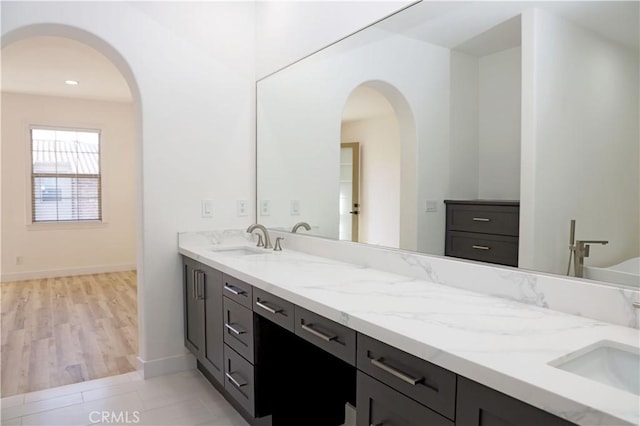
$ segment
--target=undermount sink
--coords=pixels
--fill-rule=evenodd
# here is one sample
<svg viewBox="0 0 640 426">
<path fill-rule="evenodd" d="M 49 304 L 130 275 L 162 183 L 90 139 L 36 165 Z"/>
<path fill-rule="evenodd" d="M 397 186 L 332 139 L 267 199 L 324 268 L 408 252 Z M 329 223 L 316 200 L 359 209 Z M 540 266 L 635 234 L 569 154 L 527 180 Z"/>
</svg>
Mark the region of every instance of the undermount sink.
<svg viewBox="0 0 640 426">
<path fill-rule="evenodd" d="M 250 255 L 265 254 L 271 252 L 268 250 L 243 246 L 236 247 L 227 247 L 213 248 L 210 250 L 218 254 L 230 256 L 243 256 Z"/>
<path fill-rule="evenodd" d="M 611 341 L 603 340 L 550 362 L 549 365 L 619 389 L 640 396 L 640 349 Z"/>
</svg>

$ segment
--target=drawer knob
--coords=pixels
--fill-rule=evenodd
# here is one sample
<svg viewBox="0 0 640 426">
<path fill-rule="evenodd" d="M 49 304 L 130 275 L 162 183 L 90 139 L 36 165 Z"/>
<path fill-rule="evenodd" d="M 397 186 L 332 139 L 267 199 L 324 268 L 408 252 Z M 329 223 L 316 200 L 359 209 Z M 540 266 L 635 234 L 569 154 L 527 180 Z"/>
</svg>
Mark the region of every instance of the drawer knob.
<svg viewBox="0 0 640 426">
<path fill-rule="evenodd" d="M 227 323 L 224 323 L 225 327 L 234 333 L 234 334 L 239 335 L 246 333 L 247 332 L 243 330 L 239 330 L 235 328 L 231 325 Z"/>
<path fill-rule="evenodd" d="M 325 341 L 329 342 L 335 339 L 336 339 L 337 336 L 333 335 L 335 336 L 328 335 L 317 330 L 316 330 L 310 326 L 302 323 L 301 328 L 311 334 Z"/>
<path fill-rule="evenodd" d="M 490 247 L 486 246 L 478 245 L 472 245 L 472 248 L 478 250 L 490 250 Z"/>
<path fill-rule="evenodd" d="M 372 359 L 370 360 L 373 365 L 389 373 L 399 379 L 413 386 L 414 386 L 418 383 L 424 379 L 422 378 L 416 378 L 409 375 L 403 372 L 384 363 L 381 358 L 379 359 Z"/>
<path fill-rule="evenodd" d="M 244 386 L 248 384 L 245 382 L 242 383 L 237 381 L 238 380 L 234 379 L 232 375 L 234 373 L 225 373 L 225 375 L 235 386 L 239 388 Z"/>
<path fill-rule="evenodd" d="M 245 295 L 246 293 L 245 291 L 236 287 L 226 284 L 224 285 L 224 289 L 235 295 Z"/>
<path fill-rule="evenodd" d="M 257 306 L 267 311 L 272 314 L 277 314 L 282 312 L 282 309 L 275 309 L 265 304 L 265 302 L 262 302 L 258 300 L 257 299 L 256 304 Z"/>
<path fill-rule="evenodd" d="M 484 222 L 489 222 L 492 220 L 489 218 L 477 217 L 473 217 L 473 221 Z"/>
</svg>

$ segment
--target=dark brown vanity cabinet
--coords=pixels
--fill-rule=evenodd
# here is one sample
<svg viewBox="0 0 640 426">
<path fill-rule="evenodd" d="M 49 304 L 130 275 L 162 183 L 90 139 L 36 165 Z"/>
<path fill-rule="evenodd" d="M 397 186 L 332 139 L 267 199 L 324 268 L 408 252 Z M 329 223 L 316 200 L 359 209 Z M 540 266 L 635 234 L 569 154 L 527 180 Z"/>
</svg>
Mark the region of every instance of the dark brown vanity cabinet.
<svg viewBox="0 0 640 426">
<path fill-rule="evenodd" d="M 357 348 L 357 366 L 358 370 L 357 397 L 357 426 L 385 424 L 402 426 L 421 425 L 432 425 L 453 426 L 455 416 L 456 374 L 381 342 L 358 333 Z"/>
<path fill-rule="evenodd" d="M 510 266 L 518 266 L 519 222 L 519 201 L 463 200 L 445 200 L 446 208 L 446 222 L 445 255 L 454 257 Z"/>
<path fill-rule="evenodd" d="M 458 375 L 457 407 L 456 412 L 456 424 L 462 426 L 570 426 L 572 423 L 499 392 Z"/>
<path fill-rule="evenodd" d="M 222 273 L 200 263 L 185 257 L 183 261 L 184 285 L 184 310 L 185 314 L 184 327 L 184 336 L 185 346 L 195 355 L 199 362 L 206 366 L 212 376 L 221 383 L 223 382 L 223 345 L 222 322 L 223 318 L 222 293 Z"/>
<path fill-rule="evenodd" d="M 198 359 L 198 367 L 211 382 L 252 425 L 273 425 L 338 426 L 344 423 L 345 403 L 356 405 L 356 426 L 386 425 L 391 426 L 492 426 L 531 425 L 568 426 L 569 422 L 447 370 L 294 304 L 188 258 L 184 258 L 184 281 L 185 345 Z"/>
</svg>

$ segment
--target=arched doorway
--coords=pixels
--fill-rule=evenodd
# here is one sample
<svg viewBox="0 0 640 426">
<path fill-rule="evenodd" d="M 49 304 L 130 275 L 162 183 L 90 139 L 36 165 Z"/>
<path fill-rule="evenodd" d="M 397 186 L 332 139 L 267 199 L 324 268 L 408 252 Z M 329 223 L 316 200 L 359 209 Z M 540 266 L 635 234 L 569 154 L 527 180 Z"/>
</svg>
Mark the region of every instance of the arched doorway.
<svg viewBox="0 0 640 426">
<path fill-rule="evenodd" d="M 398 89 L 388 83 L 380 81 L 368 81 L 353 89 L 346 100 L 342 118 L 341 135 L 342 150 L 341 161 L 340 239 L 406 249 L 415 249 L 416 200 L 415 125 L 409 105 Z M 354 173 L 351 165 L 354 159 L 360 169 Z"/>
<path fill-rule="evenodd" d="M 19 267 L 10 273 L 3 267 L 3 294 L 5 281 L 21 280 L 16 298 L 24 317 L 24 334 L 32 333 L 22 340 L 22 357 L 14 357 L 3 348 L 3 396 L 31 391 L 134 371 L 139 350 L 137 326 L 141 303 L 135 270 L 141 272 L 136 254 L 142 221 L 138 211 L 141 138 L 140 96 L 133 74 L 118 52 L 96 36 L 81 30 L 61 25 L 33 25 L 10 32 L 2 37 L 3 69 L 11 63 L 9 52 L 30 56 L 25 61 L 33 63 L 32 88 L 22 80 L 10 94 L 4 94 L 11 73 L 3 72 L 3 181 L 19 183 L 13 187 L 2 185 L 2 224 L 3 266 L 15 260 Z M 69 94 L 63 90 L 54 94 L 43 88 L 48 72 L 56 73 L 55 59 L 69 60 L 75 48 L 92 57 L 87 62 L 106 62 L 119 73 L 128 90 L 128 99 L 105 99 Z M 95 207 L 97 215 L 87 213 L 82 200 L 93 187 L 97 187 Z M 57 215 L 38 217 L 37 203 L 56 205 Z M 5 386 L 10 377 L 5 370 L 13 370 L 29 381 Z M 86 136 L 95 135 L 95 149 L 86 150 Z M 23 179 L 6 179 L 10 170 Z M 89 82 L 79 77 L 79 88 L 86 87 Z M 72 215 L 65 210 L 71 202 L 66 193 L 71 193 Z M 18 169 L 4 167 L 8 163 L 19 164 Z M 109 258 L 105 247 L 116 254 Z M 21 224 L 13 220 L 23 215 Z M 123 251 L 133 256 L 120 256 Z M 15 196 L 24 201 L 15 203 Z"/>
</svg>

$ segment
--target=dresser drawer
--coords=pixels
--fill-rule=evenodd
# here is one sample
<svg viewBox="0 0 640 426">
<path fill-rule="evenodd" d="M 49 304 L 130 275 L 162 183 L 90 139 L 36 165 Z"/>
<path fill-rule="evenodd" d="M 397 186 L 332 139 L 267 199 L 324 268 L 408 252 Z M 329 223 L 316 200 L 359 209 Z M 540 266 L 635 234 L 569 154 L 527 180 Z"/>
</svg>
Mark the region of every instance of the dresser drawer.
<svg viewBox="0 0 640 426">
<path fill-rule="evenodd" d="M 357 343 L 357 368 L 446 417 L 454 419 L 455 411 L 456 377 L 454 373 L 362 334 L 358 334 Z"/>
<path fill-rule="evenodd" d="M 474 232 L 513 236 L 519 236 L 519 206 L 498 205 L 447 204 L 447 230 Z"/>
<path fill-rule="evenodd" d="M 355 367 L 356 349 L 356 331 L 302 308 L 295 306 L 295 334 L 324 350 Z"/>
<path fill-rule="evenodd" d="M 255 406 L 255 381 L 254 366 L 252 365 L 228 346 L 224 344 L 224 387 L 228 392 L 251 416 L 255 417 L 256 413 Z"/>
<path fill-rule="evenodd" d="M 518 237 L 485 234 L 453 231 L 448 231 L 447 236 L 445 255 L 450 256 L 499 264 L 518 267 Z"/>
<path fill-rule="evenodd" d="M 294 333 L 294 304 L 257 288 L 253 288 L 253 300 L 254 312 L 264 317 L 286 329 Z"/>
<path fill-rule="evenodd" d="M 223 305 L 224 315 L 224 342 L 250 362 L 254 363 L 254 336 L 253 313 L 252 311 L 228 298 L 224 297 Z"/>
<path fill-rule="evenodd" d="M 249 284 L 227 274 L 223 274 L 223 295 L 236 302 L 250 309 L 252 308 L 252 286 Z"/>
<path fill-rule="evenodd" d="M 454 422 L 429 409 L 362 372 L 358 371 L 357 376 L 357 409 L 356 422 L 357 426 L 385 425 L 402 426 L 454 426 Z"/>
</svg>

